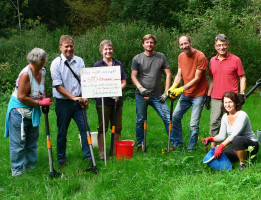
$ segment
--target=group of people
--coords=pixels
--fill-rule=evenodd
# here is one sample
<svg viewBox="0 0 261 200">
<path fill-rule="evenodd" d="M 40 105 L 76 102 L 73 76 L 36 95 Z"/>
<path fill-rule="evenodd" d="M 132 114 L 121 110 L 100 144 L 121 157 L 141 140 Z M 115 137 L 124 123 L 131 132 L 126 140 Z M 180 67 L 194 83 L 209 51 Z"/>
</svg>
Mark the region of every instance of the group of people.
<svg viewBox="0 0 261 200">
<path fill-rule="evenodd" d="M 190 123 L 190 137 L 186 151 L 191 152 L 196 149 L 199 131 L 200 118 L 204 105 L 211 110 L 210 119 L 210 137 L 204 138 L 202 142 L 207 145 L 211 141 L 211 148 L 215 147 L 217 142 L 223 142 L 215 149 L 215 156 L 218 158 L 223 150 L 231 161 L 240 160 L 240 166 L 244 166 L 247 155 L 245 151 L 249 145 L 254 146 L 253 154 L 257 154 L 259 146 L 251 127 L 249 119 L 246 113 L 240 110 L 244 102 L 244 95 L 246 84 L 245 73 L 240 58 L 228 52 L 229 43 L 225 34 L 218 34 L 215 39 L 215 48 L 218 54 L 209 61 L 209 79 L 208 84 L 206 74 L 208 63 L 204 53 L 192 47 L 192 40 L 185 34 L 178 39 L 178 45 L 182 52 L 178 57 L 178 70 L 173 83 L 171 87 L 171 75 L 170 66 L 165 55 L 154 50 L 157 41 L 155 35 L 147 34 L 142 39 L 142 44 L 144 51 L 133 58 L 131 66 L 131 79 L 136 88 L 136 127 L 137 151 L 141 150 L 144 139 L 144 122 L 149 104 L 159 115 L 164 123 L 167 134 L 169 132 L 170 112 L 166 102 L 167 97 L 180 97 L 173 113 L 171 135 L 170 139 L 172 146 L 171 150 L 184 149 L 181 120 L 188 109 L 192 107 Z M 37 160 L 37 142 L 39 135 L 39 128 L 41 112 L 40 106 L 51 106 L 51 99 L 45 97 L 45 83 L 46 71 L 44 67 L 47 57 L 46 51 L 39 48 L 35 48 L 26 56 L 29 63 L 20 73 L 17 79 L 15 88 L 10 100 L 6 117 L 5 137 L 10 137 L 10 155 L 12 176 L 18 176 L 27 170 L 35 168 Z M 84 160 L 90 163 L 91 159 L 81 106 L 88 105 L 88 99 L 81 97 L 80 69 L 85 67 L 84 60 L 74 54 L 74 41 L 72 37 L 67 35 L 62 35 L 59 42 L 61 55 L 53 60 L 50 68 L 52 80 L 53 94 L 55 100 L 55 110 L 57 118 L 57 159 L 60 169 L 66 166 L 66 153 L 67 133 L 71 118 L 75 121 L 80 133 Z M 122 97 L 105 97 L 104 101 L 105 133 L 112 123 L 114 114 L 116 118 L 114 136 L 114 141 L 118 141 L 120 137 L 122 128 L 122 112 L 123 102 Z M 93 67 L 120 66 L 121 72 L 121 83 L 122 91 L 125 87 L 127 77 L 122 63 L 113 58 L 114 49 L 111 40 L 103 40 L 99 48 L 102 58 Z M 99 159 L 104 160 L 103 122 L 101 98 L 96 98 L 96 108 L 98 116 L 98 133 Z M 163 71 L 166 76 L 164 92 L 161 92 L 162 75 Z M 117 101 L 117 109 L 112 109 Z M 231 143 L 230 147 L 224 148 Z"/>
</svg>

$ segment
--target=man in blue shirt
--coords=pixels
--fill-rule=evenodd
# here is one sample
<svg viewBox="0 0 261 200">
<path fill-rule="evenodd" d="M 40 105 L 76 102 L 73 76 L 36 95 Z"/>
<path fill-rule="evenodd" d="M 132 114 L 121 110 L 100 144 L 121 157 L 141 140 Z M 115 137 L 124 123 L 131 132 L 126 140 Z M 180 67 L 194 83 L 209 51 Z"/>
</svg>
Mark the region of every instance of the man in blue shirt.
<svg viewBox="0 0 261 200">
<path fill-rule="evenodd" d="M 79 103 L 84 106 L 88 104 L 88 99 L 80 97 L 81 95 L 81 88 L 80 84 L 67 65 L 69 65 L 76 75 L 80 78 L 80 69 L 85 67 L 83 59 L 79 57 L 74 55 L 74 41 L 71 36 L 66 35 L 62 35 L 60 39 L 59 46 L 62 53 L 59 57 L 55 58 L 51 64 L 51 73 L 53 89 L 53 95 L 56 99 L 55 112 L 56 110 L 58 131 L 57 134 L 57 153 L 59 168 L 63 168 L 65 166 L 67 155 L 66 157 L 66 152 L 67 132 L 71 119 L 74 119 L 77 125 L 80 132 L 82 145 L 82 150 L 85 160 L 91 160 L 89 148 L 87 140 L 86 130 L 84 124 L 82 113 L 79 106 Z"/>
</svg>

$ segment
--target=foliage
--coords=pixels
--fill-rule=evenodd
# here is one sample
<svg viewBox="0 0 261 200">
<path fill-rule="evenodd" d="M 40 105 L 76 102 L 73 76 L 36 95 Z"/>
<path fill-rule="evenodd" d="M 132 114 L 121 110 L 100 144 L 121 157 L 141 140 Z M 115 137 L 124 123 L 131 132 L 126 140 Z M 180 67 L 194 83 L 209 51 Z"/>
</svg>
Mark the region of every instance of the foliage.
<svg viewBox="0 0 261 200">
<path fill-rule="evenodd" d="M 8 39 L 0 39 L 1 44 L 0 55 L 0 63 L 3 63 L 0 70 L 1 74 L 0 84 L 4 90 L 1 89 L 0 92 L 4 92 L 7 90 L 13 90 L 14 88 L 17 77 L 20 72 L 28 63 L 26 59 L 27 54 L 34 48 L 37 47 L 44 49 L 48 55 L 46 66 L 49 66 L 51 62 L 58 55 L 58 42 L 61 35 L 69 32 L 66 28 L 62 29 L 58 29 L 55 31 L 49 32 L 45 26 L 38 26 L 31 30 L 27 30 L 20 35 L 16 35 L 7 40 Z M 47 94 L 51 96 L 51 80 L 50 76 L 47 76 L 47 80 L 46 84 L 50 86 L 47 89 Z M 49 67 L 46 67 L 48 75 L 49 73 Z"/>
<path fill-rule="evenodd" d="M 165 54 L 171 67 L 172 75 L 176 74 L 177 70 L 177 58 L 180 52 L 177 43 L 177 39 L 181 34 L 178 30 L 174 28 L 170 30 L 163 27 L 150 26 L 142 21 L 138 21 L 134 23 L 111 23 L 104 27 L 95 28 L 86 32 L 86 34 L 78 36 L 74 36 L 75 42 L 75 54 L 83 58 L 87 67 L 93 66 L 94 63 L 101 59 L 99 51 L 99 44 L 102 40 L 107 39 L 111 40 L 114 45 L 114 58 L 122 62 L 124 66 L 127 77 L 127 86 L 124 91 L 124 97 L 134 97 L 134 86 L 131 81 L 131 63 L 134 56 L 144 51 L 140 41 L 144 35 L 150 33 L 156 35 L 157 39 L 157 44 L 155 50 Z M 259 37 L 256 33 L 254 25 L 250 23 L 250 17 L 238 22 L 238 18 L 233 18 L 230 10 L 224 10 L 223 14 L 219 16 L 219 11 L 211 11 L 215 13 L 208 12 L 209 16 L 212 16 L 211 20 L 204 20 L 199 28 L 195 31 L 189 33 L 192 39 L 194 47 L 204 52 L 208 60 L 216 54 L 214 47 L 214 39 L 217 34 L 221 33 L 225 33 L 228 37 L 230 41 L 230 52 L 240 57 L 246 72 L 247 82 L 248 86 L 254 85 L 256 81 L 260 78 L 259 73 L 261 62 L 261 50 Z M 60 54 L 58 47 L 58 43 L 59 39 L 62 34 L 69 34 L 68 28 L 58 29 L 55 31 L 49 31 L 46 26 L 40 25 L 24 32 L 20 36 L 16 35 L 8 39 L 0 39 L 1 44 L 0 55 L 0 63 L 7 63 L 12 73 L 10 76 L 7 71 L 0 72 L 5 79 L 0 79 L 0 84 L 12 91 L 17 76 L 23 67 L 27 65 L 26 57 L 27 53 L 34 47 L 43 48 L 48 54 L 48 58 L 46 66 L 48 75 L 46 84 L 47 90 L 47 94 L 51 96 L 51 91 L 52 87 L 49 69 L 51 61 Z M 165 83 L 164 76 L 161 84 Z"/>
<path fill-rule="evenodd" d="M 142 2 L 133 0 L 111 0 L 111 10 L 110 12 L 111 20 L 119 22 L 136 20 L 137 21 L 143 21 L 151 25 L 169 27 L 173 27 L 177 24 L 177 20 L 175 18 L 171 18 L 171 12 L 179 12 L 183 10 L 186 5 L 186 1 L 182 0 L 143 0 Z"/>
<path fill-rule="evenodd" d="M 86 30 L 92 28 L 92 27 L 103 26 L 107 21 L 107 15 L 109 8 L 109 1 L 105 0 L 95 1 L 97 0 L 82 1 L 84 0 L 69 1 L 71 0 L 65 0 L 65 1 L 68 5 L 70 10 L 70 14 L 68 18 L 69 23 L 70 21 L 70 26 L 74 33 L 77 34 L 86 32 Z"/>
<path fill-rule="evenodd" d="M 247 152 L 248 158 L 247 162 L 248 164 L 249 169 L 252 164 L 253 166 L 253 161 L 252 160 L 257 156 L 255 155 L 251 155 L 252 151 L 254 151 L 254 148 L 256 147 L 252 146 L 248 146 L 248 147 L 245 151 Z"/>
</svg>

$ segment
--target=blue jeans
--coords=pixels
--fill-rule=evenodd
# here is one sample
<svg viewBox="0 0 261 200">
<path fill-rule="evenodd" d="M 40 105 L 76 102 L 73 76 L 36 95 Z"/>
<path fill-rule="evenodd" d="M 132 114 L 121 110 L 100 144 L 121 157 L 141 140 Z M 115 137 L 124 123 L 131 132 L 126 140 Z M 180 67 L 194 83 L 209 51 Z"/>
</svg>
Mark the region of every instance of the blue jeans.
<svg viewBox="0 0 261 200">
<path fill-rule="evenodd" d="M 58 128 L 57 137 L 57 156 L 58 162 L 64 162 L 67 158 L 66 154 L 67 132 L 71 119 L 75 121 L 80 132 L 82 145 L 82 150 L 84 157 L 84 158 L 89 160 L 91 159 L 90 152 L 87 140 L 87 136 L 81 109 L 78 102 L 70 100 L 56 99 L 56 105 L 55 109 L 57 117 L 57 124 Z"/>
<path fill-rule="evenodd" d="M 39 126 L 35 127 L 32 126 L 32 121 L 31 119 L 23 118 L 24 126 L 25 139 L 21 140 L 21 128 L 22 116 L 16 109 L 12 109 L 10 113 L 9 124 L 9 128 L 10 150 L 10 156 L 12 168 L 11 167 L 12 175 L 13 176 L 17 176 L 22 174 L 23 170 L 27 170 L 35 168 L 37 161 L 37 143 L 39 135 Z"/>
<path fill-rule="evenodd" d="M 138 94 L 136 94 L 136 130 L 137 146 L 140 146 L 144 140 L 144 121 L 147 108 L 148 104 L 149 106 L 150 104 L 159 115 L 163 121 L 164 123 L 167 134 L 168 134 L 169 125 L 170 119 L 170 112 L 168 107 L 166 103 L 161 103 L 159 102 L 159 98 L 153 97 L 152 97 L 147 101 L 145 101 L 142 95 Z M 173 130 L 171 133 L 171 141 L 173 140 L 172 136 L 173 134 Z"/>
<path fill-rule="evenodd" d="M 188 145 L 187 150 L 192 150 L 196 148 L 197 140 L 198 140 L 199 126 L 200 119 L 203 108 L 205 102 L 206 96 L 196 97 L 188 97 L 183 94 L 180 97 L 178 102 L 173 113 L 172 129 L 173 131 L 173 145 L 177 147 L 180 145 L 183 145 L 182 130 L 181 119 L 182 121 L 183 116 L 192 105 L 192 109 L 190 123 L 190 137 Z"/>
</svg>

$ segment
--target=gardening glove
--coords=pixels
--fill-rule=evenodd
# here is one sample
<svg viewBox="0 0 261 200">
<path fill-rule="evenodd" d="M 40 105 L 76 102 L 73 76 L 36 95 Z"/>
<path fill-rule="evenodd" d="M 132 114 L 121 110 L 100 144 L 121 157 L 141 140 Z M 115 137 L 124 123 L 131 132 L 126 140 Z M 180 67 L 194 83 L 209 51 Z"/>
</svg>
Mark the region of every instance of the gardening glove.
<svg viewBox="0 0 261 200">
<path fill-rule="evenodd" d="M 178 88 L 174 89 L 175 90 L 171 93 L 174 94 L 176 96 L 178 96 L 182 94 L 185 90 L 183 87 Z"/>
<path fill-rule="evenodd" d="M 159 98 L 159 102 L 162 103 L 164 103 L 165 102 L 167 97 L 168 97 L 166 92 L 164 92 Z"/>
<path fill-rule="evenodd" d="M 217 146 L 214 152 L 214 157 L 217 159 L 219 159 L 221 155 L 222 151 L 225 147 L 223 144 L 221 144 Z"/>
<path fill-rule="evenodd" d="M 210 106 L 211 96 L 207 96 L 205 102 L 205 106 L 208 111 L 210 108 Z"/>
<path fill-rule="evenodd" d="M 242 106 L 245 102 L 245 98 L 244 94 L 239 94 L 239 102 Z"/>
<path fill-rule="evenodd" d="M 209 142 L 213 142 L 214 140 L 214 138 L 212 137 L 206 137 L 208 138 L 204 138 L 202 141 L 202 143 L 205 147 Z"/>
<path fill-rule="evenodd" d="M 141 86 L 141 87 L 138 88 L 139 91 L 142 96 L 148 96 L 148 90 L 145 88 Z"/>
<path fill-rule="evenodd" d="M 45 96 L 42 100 L 38 100 L 38 105 L 41 106 L 48 106 L 53 105 L 51 103 L 51 99 L 49 98 L 45 98 Z"/>
<path fill-rule="evenodd" d="M 111 99 L 115 100 L 119 100 L 120 97 L 116 96 L 112 96 L 114 97 L 111 97 Z"/>
<path fill-rule="evenodd" d="M 175 88 L 176 89 L 178 85 L 178 84 L 174 82 L 172 86 L 168 89 L 167 93 L 167 97 L 168 96 L 172 97 L 172 95 L 171 95 Z"/>
</svg>

